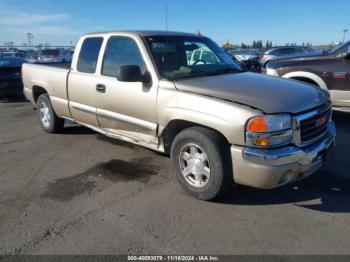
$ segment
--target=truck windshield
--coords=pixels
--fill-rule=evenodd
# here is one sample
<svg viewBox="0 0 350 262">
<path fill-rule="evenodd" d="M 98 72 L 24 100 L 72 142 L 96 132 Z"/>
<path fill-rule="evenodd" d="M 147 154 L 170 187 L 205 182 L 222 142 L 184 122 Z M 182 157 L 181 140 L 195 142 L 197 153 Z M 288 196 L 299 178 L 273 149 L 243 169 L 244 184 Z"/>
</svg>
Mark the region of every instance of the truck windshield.
<svg viewBox="0 0 350 262">
<path fill-rule="evenodd" d="M 155 62 L 161 77 L 172 80 L 205 76 L 223 74 L 240 72 L 241 71 L 239 67 L 230 57 L 227 53 L 226 53 L 210 39 L 205 37 L 187 36 L 150 36 L 145 38 L 146 42 Z"/>
</svg>

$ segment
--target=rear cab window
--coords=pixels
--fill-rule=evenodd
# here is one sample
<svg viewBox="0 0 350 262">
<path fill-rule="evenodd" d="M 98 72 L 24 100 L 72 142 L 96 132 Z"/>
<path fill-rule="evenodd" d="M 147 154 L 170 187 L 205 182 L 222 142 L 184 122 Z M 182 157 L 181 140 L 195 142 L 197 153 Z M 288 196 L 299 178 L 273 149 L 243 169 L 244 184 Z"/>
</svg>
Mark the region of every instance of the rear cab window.
<svg viewBox="0 0 350 262">
<path fill-rule="evenodd" d="M 95 74 L 99 54 L 103 40 L 103 37 L 90 37 L 85 39 L 81 47 L 80 52 L 78 58 L 77 67 L 77 71 L 80 72 L 93 74 L 94 72 Z"/>
</svg>

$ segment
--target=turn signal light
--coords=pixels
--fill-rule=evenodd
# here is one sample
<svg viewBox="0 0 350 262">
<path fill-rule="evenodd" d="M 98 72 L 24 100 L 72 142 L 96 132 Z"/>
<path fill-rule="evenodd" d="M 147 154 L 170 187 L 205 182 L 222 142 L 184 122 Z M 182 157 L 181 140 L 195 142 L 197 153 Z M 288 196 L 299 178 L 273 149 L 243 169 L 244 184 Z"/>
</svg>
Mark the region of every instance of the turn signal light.
<svg viewBox="0 0 350 262">
<path fill-rule="evenodd" d="M 268 138 L 254 138 L 253 141 L 254 145 L 259 146 L 267 146 L 269 145 L 269 141 Z"/>
<path fill-rule="evenodd" d="M 247 131 L 250 132 L 264 132 L 268 131 L 268 127 L 266 121 L 264 117 L 255 117 L 250 120 L 247 127 Z"/>
</svg>

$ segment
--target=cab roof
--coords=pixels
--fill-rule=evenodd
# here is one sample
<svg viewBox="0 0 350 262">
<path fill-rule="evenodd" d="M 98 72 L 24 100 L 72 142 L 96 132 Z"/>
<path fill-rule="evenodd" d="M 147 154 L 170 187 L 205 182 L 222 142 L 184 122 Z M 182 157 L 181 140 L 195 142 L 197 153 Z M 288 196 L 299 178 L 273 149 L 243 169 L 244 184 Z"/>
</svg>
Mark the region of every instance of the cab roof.
<svg viewBox="0 0 350 262">
<path fill-rule="evenodd" d="M 123 33 L 128 33 L 135 34 L 139 35 L 143 37 L 152 36 L 182 36 L 201 37 L 197 35 L 192 33 L 188 33 L 172 31 L 166 31 L 146 30 L 123 30 L 121 31 L 112 31 L 96 32 L 84 34 L 84 36 L 90 35 L 103 34 Z"/>
</svg>

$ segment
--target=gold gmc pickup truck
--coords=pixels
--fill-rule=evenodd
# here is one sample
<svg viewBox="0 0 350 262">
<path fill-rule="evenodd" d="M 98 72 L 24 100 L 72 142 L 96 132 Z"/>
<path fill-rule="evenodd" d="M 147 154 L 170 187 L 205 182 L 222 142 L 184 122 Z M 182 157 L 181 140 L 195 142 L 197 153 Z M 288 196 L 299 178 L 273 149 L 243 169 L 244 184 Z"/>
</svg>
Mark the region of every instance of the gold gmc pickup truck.
<svg viewBox="0 0 350 262">
<path fill-rule="evenodd" d="M 300 82 L 252 73 L 243 72 L 218 45 L 206 37 L 183 33 L 150 31 L 92 33 L 82 36 L 77 44 L 72 62 L 66 67 L 44 65 L 24 64 L 22 70 L 25 96 L 37 110 L 40 123 L 44 130 L 50 133 L 62 131 L 65 119 L 72 120 L 113 138 L 125 140 L 170 155 L 174 173 L 184 189 L 199 199 L 209 200 L 220 196 L 235 183 L 265 189 L 275 188 L 306 177 L 320 168 L 329 148 L 335 143 L 335 128 L 331 116 L 331 104 L 328 92 L 318 87 Z"/>
</svg>

